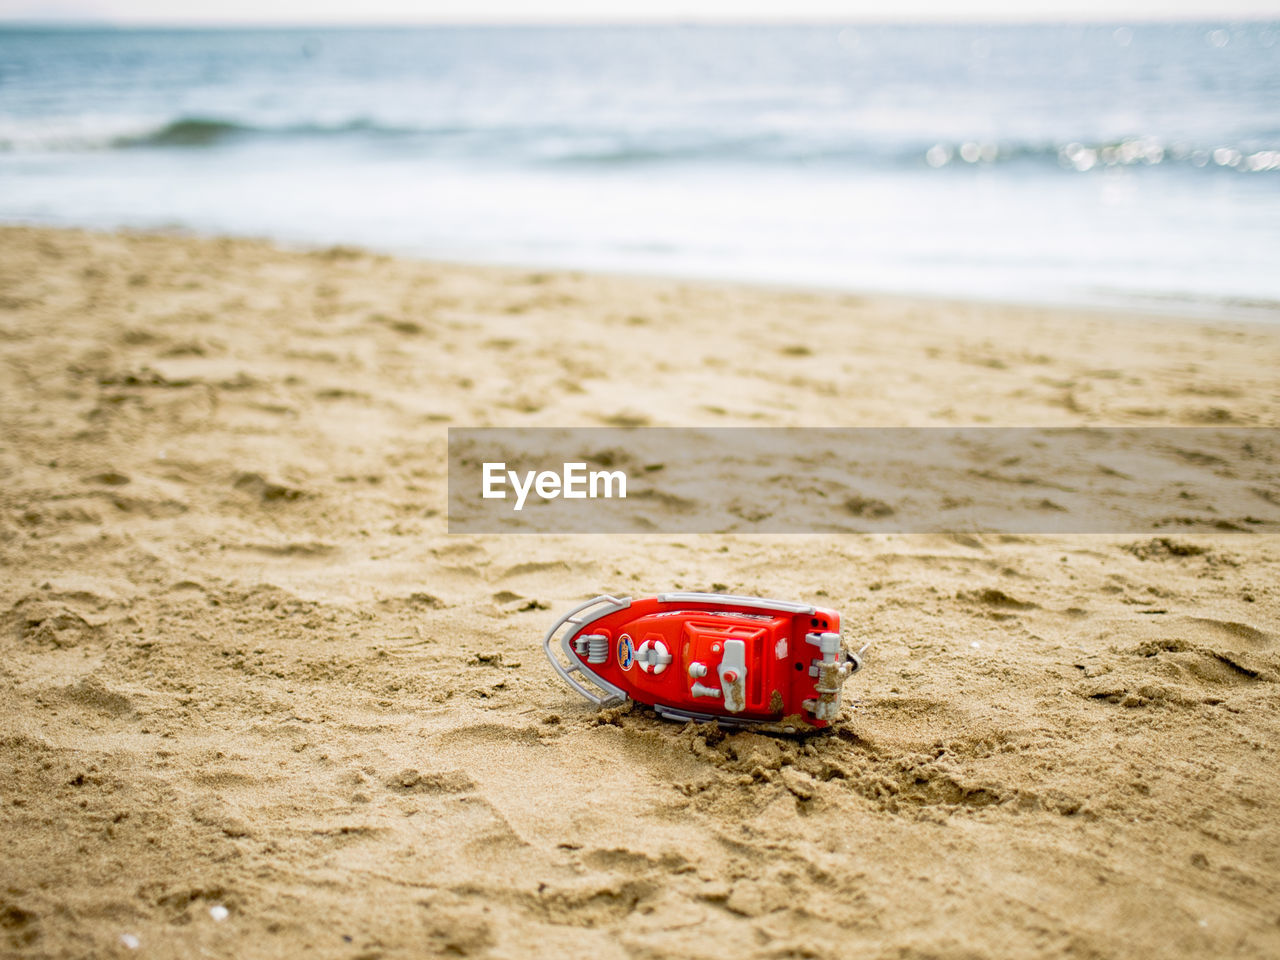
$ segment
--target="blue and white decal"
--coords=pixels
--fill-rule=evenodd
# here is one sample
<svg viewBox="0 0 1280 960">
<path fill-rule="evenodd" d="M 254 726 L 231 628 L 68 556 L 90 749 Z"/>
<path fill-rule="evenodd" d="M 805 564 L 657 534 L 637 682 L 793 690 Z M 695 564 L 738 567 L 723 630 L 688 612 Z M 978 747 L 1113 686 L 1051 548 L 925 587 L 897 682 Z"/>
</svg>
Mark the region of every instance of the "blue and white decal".
<svg viewBox="0 0 1280 960">
<path fill-rule="evenodd" d="M 628 634 L 624 634 L 618 639 L 617 650 L 617 657 L 619 665 L 623 671 L 629 671 L 632 667 L 635 661 L 635 653 L 632 639 Z"/>
</svg>

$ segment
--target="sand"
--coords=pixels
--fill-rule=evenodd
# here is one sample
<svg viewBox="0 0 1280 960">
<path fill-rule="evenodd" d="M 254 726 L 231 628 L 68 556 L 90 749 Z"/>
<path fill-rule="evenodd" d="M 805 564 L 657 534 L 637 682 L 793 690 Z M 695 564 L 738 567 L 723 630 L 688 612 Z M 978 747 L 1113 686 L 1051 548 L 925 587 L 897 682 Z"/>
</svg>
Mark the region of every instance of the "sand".
<svg viewBox="0 0 1280 960">
<path fill-rule="evenodd" d="M 0 952 L 10 956 L 417 957 L 1260 957 L 1280 954 L 1280 544 L 1274 536 L 452 536 L 445 534 L 445 439 L 448 425 L 881 425 L 1278 424 L 1280 413 L 1280 327 L 415 263 L 352 251 L 288 252 L 254 241 L 0 229 L 0 672 Z M 557 681 L 537 647 L 556 612 L 598 592 L 643 593 L 669 588 L 717 589 L 809 600 L 842 610 L 850 640 L 876 642 L 847 693 L 860 702 L 835 735 L 802 741 L 668 724 L 641 710 L 595 712 Z"/>
</svg>

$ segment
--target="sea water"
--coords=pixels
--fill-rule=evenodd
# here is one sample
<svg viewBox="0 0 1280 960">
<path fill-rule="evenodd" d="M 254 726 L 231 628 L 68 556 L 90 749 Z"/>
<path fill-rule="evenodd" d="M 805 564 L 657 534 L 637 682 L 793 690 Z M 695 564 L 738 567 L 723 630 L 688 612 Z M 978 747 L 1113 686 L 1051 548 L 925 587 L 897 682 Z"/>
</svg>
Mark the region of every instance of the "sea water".
<svg viewBox="0 0 1280 960">
<path fill-rule="evenodd" d="M 172 228 L 264 236 L 299 245 L 355 244 L 431 258 L 739 279 L 759 282 L 1045 302 L 1110 303 L 1280 315 L 1280 22 L 1060 26 L 704 26 L 222 30 L 0 29 L 0 221 L 94 227 Z"/>
</svg>

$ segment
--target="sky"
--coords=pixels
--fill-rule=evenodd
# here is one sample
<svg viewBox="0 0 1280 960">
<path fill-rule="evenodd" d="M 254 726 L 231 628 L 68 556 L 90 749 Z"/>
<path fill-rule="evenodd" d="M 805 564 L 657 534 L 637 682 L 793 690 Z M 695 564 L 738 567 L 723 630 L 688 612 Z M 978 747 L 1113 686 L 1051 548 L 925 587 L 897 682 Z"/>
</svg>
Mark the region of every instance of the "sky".
<svg viewBox="0 0 1280 960">
<path fill-rule="evenodd" d="M 889 5 L 880 0 L 635 0 L 542 0 L 538 3 L 515 0 L 471 0 L 464 4 L 442 0 L 219 0 L 207 3 L 175 3 L 171 0 L 0 0 L 0 21 L 90 21 L 129 24 L 243 24 L 600 22 L 653 21 L 825 21 L 848 22 L 863 20 L 967 21 L 1039 21 L 1084 20 L 1127 21 L 1181 19 L 1225 20 L 1280 17 L 1280 0 L 969 0 L 962 5 L 952 0 L 899 0 Z"/>
</svg>

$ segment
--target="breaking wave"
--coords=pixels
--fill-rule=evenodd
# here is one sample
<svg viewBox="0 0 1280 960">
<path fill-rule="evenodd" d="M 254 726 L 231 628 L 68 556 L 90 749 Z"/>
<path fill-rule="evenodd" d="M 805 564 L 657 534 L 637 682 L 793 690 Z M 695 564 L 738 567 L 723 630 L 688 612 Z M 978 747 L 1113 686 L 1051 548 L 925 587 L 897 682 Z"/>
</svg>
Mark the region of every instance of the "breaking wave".
<svg viewBox="0 0 1280 960">
<path fill-rule="evenodd" d="M 196 117 L 184 117 L 138 135 L 115 137 L 106 146 L 125 147 L 143 147 L 147 146 L 168 147 L 174 146 L 195 147 L 215 145 L 237 136 L 258 132 L 253 128 L 229 121 Z"/>
<path fill-rule="evenodd" d="M 358 135 L 392 135 L 413 134 L 413 130 L 381 126 L 362 119 L 332 125 L 308 123 L 275 126 L 253 124 L 212 117 L 184 116 L 156 123 L 132 122 L 116 118 L 101 120 L 82 118 L 0 123 L 0 152 L 73 152 L 149 148 L 204 148 L 257 140 L 279 140 Z"/>
<path fill-rule="evenodd" d="M 1269 143 L 1194 143 L 1143 136 L 1104 141 L 1049 142 L 1000 139 L 928 142 L 877 138 L 874 134 L 751 130 L 694 130 L 686 128 L 643 132 L 592 125 L 543 124 L 439 125 L 390 124 L 360 117 L 336 123 L 255 124 L 219 117 L 183 116 L 154 123 L 129 123 L 117 119 L 96 122 L 88 118 L 0 124 L 0 151 L 33 153 L 153 149 L 203 149 L 256 143 L 345 138 L 396 141 L 422 155 L 470 156 L 500 163 L 612 168 L 711 162 L 750 165 L 822 164 L 835 166 L 909 168 L 988 167 L 1011 164 L 1046 164 L 1082 173 L 1106 168 L 1172 166 L 1256 173 L 1280 171 L 1280 146 Z"/>
</svg>

